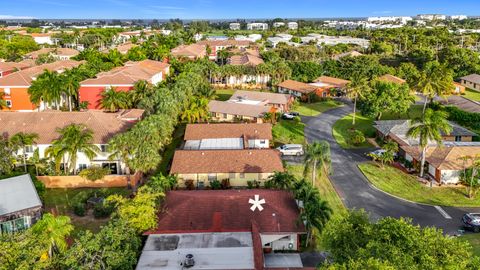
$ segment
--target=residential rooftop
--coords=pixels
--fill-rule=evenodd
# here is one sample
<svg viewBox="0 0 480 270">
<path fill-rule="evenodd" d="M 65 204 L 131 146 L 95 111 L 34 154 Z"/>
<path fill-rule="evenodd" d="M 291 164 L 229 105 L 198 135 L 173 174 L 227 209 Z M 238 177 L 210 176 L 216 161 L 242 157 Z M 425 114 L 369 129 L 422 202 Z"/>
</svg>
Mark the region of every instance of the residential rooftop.
<svg viewBox="0 0 480 270">
<path fill-rule="evenodd" d="M 263 139 L 272 140 L 272 125 L 267 123 L 262 124 L 252 123 L 210 123 L 208 124 L 187 124 L 184 139 L 187 140 L 216 139 L 219 138 L 240 138 L 244 137 L 247 139 Z"/>
<path fill-rule="evenodd" d="M 269 112 L 270 108 L 266 106 L 253 105 L 230 102 L 211 100 L 208 105 L 210 112 L 230 114 L 231 115 L 235 115 L 251 117 L 262 117 L 265 113 Z"/>
<path fill-rule="evenodd" d="M 238 102 L 243 101 L 241 100 L 256 101 L 261 102 L 269 104 L 280 104 L 285 105 L 289 103 L 290 99 L 290 95 L 277 93 L 267 92 L 254 91 L 236 90 L 230 98 L 229 101 Z"/>
<path fill-rule="evenodd" d="M 287 80 L 277 85 L 280 87 L 299 92 L 306 94 L 308 94 L 314 92 L 318 89 L 318 87 L 301 82 L 296 81 L 292 80 Z"/>
<path fill-rule="evenodd" d="M 41 207 L 42 203 L 38 195 L 34 185 L 31 178 L 29 174 L 22 175 L 8 178 L 4 179 L 0 179 L 0 216 L 6 215 L 20 211 L 36 207 Z"/>
<path fill-rule="evenodd" d="M 278 150 L 272 149 L 244 149 L 240 150 L 177 150 L 174 155 L 171 168 L 170 173 L 175 174 L 192 174 L 223 173 L 272 173 L 276 171 L 283 171 L 283 165 Z"/>
<path fill-rule="evenodd" d="M 480 75 L 478 74 L 472 74 L 465 76 L 460 78 L 460 79 L 468 81 L 473 83 L 480 84 Z"/>
<path fill-rule="evenodd" d="M 12 136 L 19 132 L 30 133 L 34 133 L 38 134 L 37 144 L 50 144 L 53 140 L 58 139 L 59 135 L 56 131 L 56 129 L 65 127 L 71 124 L 83 124 L 93 131 L 93 144 L 107 144 L 110 139 L 116 134 L 124 132 L 133 126 L 136 120 L 140 118 L 144 110 L 133 109 L 133 110 L 120 111 L 116 113 L 109 113 L 97 110 L 90 110 L 83 112 L 66 112 L 54 111 L 32 112 L 0 112 L 0 134 L 6 136 Z"/>
</svg>

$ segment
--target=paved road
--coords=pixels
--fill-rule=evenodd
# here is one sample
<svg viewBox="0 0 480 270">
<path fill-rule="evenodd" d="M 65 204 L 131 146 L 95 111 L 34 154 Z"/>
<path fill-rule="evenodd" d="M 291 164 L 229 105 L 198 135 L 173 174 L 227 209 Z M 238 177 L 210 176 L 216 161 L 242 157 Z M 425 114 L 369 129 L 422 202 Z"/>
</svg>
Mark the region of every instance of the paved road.
<svg viewBox="0 0 480 270">
<path fill-rule="evenodd" d="M 408 217 L 412 218 L 414 223 L 424 226 L 435 226 L 441 228 L 448 234 L 455 234 L 461 225 L 460 219 L 464 213 L 472 211 L 472 209 L 463 209 L 451 207 L 442 207 L 438 209 L 432 206 L 423 205 L 409 202 L 396 198 L 371 187 L 367 180 L 357 167 L 358 162 L 368 161 L 364 154 L 365 150 L 349 150 L 343 149 L 337 144 L 332 135 L 332 126 L 339 119 L 351 112 L 351 106 L 348 105 L 325 112 L 315 117 L 304 118 L 303 120 L 307 125 L 305 129 L 305 133 L 306 139 L 310 142 L 316 140 L 325 140 L 329 142 L 331 147 L 333 174 L 331 177 L 332 182 L 344 203 L 348 208 L 365 209 L 371 214 L 372 218 L 377 219 L 381 217 L 390 216 L 397 218 L 402 217 Z M 445 218 L 445 213 L 441 214 L 442 210 L 452 219 Z"/>
</svg>

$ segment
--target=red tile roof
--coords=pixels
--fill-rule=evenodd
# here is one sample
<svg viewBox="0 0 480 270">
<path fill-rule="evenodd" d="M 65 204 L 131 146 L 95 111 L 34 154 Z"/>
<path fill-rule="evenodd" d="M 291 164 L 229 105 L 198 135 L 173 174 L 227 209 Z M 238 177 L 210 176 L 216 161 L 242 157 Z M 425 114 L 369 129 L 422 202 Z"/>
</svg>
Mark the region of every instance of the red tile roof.
<svg viewBox="0 0 480 270">
<path fill-rule="evenodd" d="M 305 233 L 304 223 L 298 222 L 299 211 L 294 198 L 290 192 L 285 191 L 261 189 L 253 189 L 251 190 L 208 190 L 186 191 L 173 191 L 167 192 L 163 208 L 159 216 L 157 228 L 146 234 L 166 233 L 224 232 L 247 232 L 252 231 L 252 221 L 258 226 L 258 232 L 263 234 L 274 233 Z M 260 199 L 264 199 L 263 210 L 250 211 L 249 199 L 253 199 L 258 194 Z"/>
<path fill-rule="evenodd" d="M 75 56 L 79 54 L 79 51 L 69 48 L 42 48 L 42 49 L 29 53 L 25 55 L 26 57 L 34 59 L 37 58 L 42 54 L 49 54 L 61 56 L 67 56 L 71 57 Z"/>
<path fill-rule="evenodd" d="M 298 92 L 306 94 L 314 92 L 319 88 L 305 83 L 292 80 L 286 80 L 279 84 L 278 83 L 278 87 L 286 88 L 287 89 Z"/>
<path fill-rule="evenodd" d="M 212 100 L 208 103 L 209 112 L 217 113 L 221 113 L 233 115 L 252 117 L 260 118 L 266 113 L 270 111 L 270 107 L 268 106 L 255 105 L 235 103 L 236 102 L 228 102 L 222 101 Z"/>
<path fill-rule="evenodd" d="M 27 62 L 0 62 L 0 72 L 19 70 L 27 68 L 32 66 L 34 65 L 31 65 Z"/>
<path fill-rule="evenodd" d="M 338 78 L 326 76 L 321 76 L 314 80 L 314 82 L 319 82 L 327 84 L 330 84 L 334 86 L 342 88 L 347 86 L 346 85 L 351 81 Z"/>
<path fill-rule="evenodd" d="M 11 136 L 19 132 L 32 133 L 36 133 L 39 135 L 38 144 L 49 144 L 60 136 L 56 131 L 57 128 L 62 128 L 71 124 L 84 124 L 94 132 L 93 141 L 94 144 L 105 144 L 116 134 L 124 132 L 134 125 L 134 119 L 139 117 L 141 110 L 130 111 L 130 110 L 113 113 L 108 113 L 100 111 L 91 110 L 84 112 L 60 112 L 56 111 L 42 112 L 0 112 L 0 135 L 4 135 Z"/>
<path fill-rule="evenodd" d="M 138 62 L 128 62 L 123 66 L 115 68 L 107 72 L 104 72 L 97 74 L 96 78 L 89 79 L 85 80 L 80 83 L 82 86 L 95 85 L 132 85 L 136 82 L 142 80 L 150 82 L 153 76 L 161 72 L 165 75 L 170 65 L 166 63 L 158 61 L 150 60 L 145 60 Z"/>
<path fill-rule="evenodd" d="M 403 84 L 407 82 L 404 79 L 397 77 L 393 75 L 387 74 L 384 75 L 378 78 L 378 80 L 386 82 L 389 82 L 399 84 Z"/>
<path fill-rule="evenodd" d="M 227 138 L 240 138 L 244 136 L 248 139 L 252 138 L 272 140 L 272 125 L 267 123 L 263 124 L 251 123 L 211 123 L 209 124 L 189 124 L 187 125 L 184 137 L 185 140 L 199 140 L 204 139 Z"/>
<path fill-rule="evenodd" d="M 219 173 L 272 173 L 276 171 L 283 171 L 283 165 L 278 150 L 272 149 L 249 149 L 245 150 L 177 150 L 174 155 L 171 168 L 170 173 L 175 174 Z"/>
<path fill-rule="evenodd" d="M 206 46 L 204 45 L 193 44 L 189 45 L 181 45 L 171 50 L 171 54 L 174 56 L 178 57 L 199 58 L 205 57 L 207 55 L 206 50 Z"/>
</svg>

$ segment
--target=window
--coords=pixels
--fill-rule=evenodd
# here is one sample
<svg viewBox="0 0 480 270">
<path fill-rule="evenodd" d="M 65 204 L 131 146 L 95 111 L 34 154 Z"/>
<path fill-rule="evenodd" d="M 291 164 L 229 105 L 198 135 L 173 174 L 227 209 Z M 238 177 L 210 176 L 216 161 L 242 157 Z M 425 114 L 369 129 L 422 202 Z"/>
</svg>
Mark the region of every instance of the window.
<svg viewBox="0 0 480 270">
<path fill-rule="evenodd" d="M 11 92 L 10 88 L 4 88 L 4 91 L 5 95 L 10 95 L 11 93 Z"/>
<path fill-rule="evenodd" d="M 112 174 L 117 174 L 118 172 L 117 167 L 117 163 L 102 163 L 102 167 L 105 168 L 109 168 L 111 173 Z"/>
<path fill-rule="evenodd" d="M 229 173 L 229 179 L 235 179 L 236 175 L 236 173 Z"/>
<path fill-rule="evenodd" d="M 267 142 L 264 140 L 260 140 L 260 144 L 265 144 Z"/>
<path fill-rule="evenodd" d="M 87 168 L 87 165 L 85 164 L 79 164 L 79 169 L 78 167 L 79 171 L 83 170 Z"/>
<path fill-rule="evenodd" d="M 108 151 L 108 145 L 100 145 L 101 152 L 103 153 L 107 153 Z"/>
<path fill-rule="evenodd" d="M 29 145 L 25 146 L 25 149 L 26 153 L 33 153 L 34 151 L 34 150 L 32 145 Z"/>
<path fill-rule="evenodd" d="M 457 142 L 461 142 L 462 141 L 462 137 L 460 136 L 455 136 L 455 141 Z"/>
<path fill-rule="evenodd" d="M 215 174 L 209 174 L 208 177 L 208 179 L 210 182 L 218 180 L 217 179 L 217 175 Z"/>
<path fill-rule="evenodd" d="M 227 119 L 226 118 L 229 116 L 225 113 L 223 113 L 223 118 Z"/>
<path fill-rule="evenodd" d="M 239 176 L 242 180 L 243 179 L 245 178 L 245 173 L 240 173 Z"/>
<path fill-rule="evenodd" d="M 6 100 L 6 103 L 7 107 L 12 107 L 12 101 L 10 100 Z"/>
</svg>

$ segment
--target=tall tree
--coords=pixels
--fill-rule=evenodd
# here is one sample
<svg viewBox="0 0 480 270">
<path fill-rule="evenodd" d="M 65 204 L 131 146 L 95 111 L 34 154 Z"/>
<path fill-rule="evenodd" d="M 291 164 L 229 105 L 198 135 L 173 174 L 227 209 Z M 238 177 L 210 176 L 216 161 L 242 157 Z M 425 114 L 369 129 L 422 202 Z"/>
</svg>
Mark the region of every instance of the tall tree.
<svg viewBox="0 0 480 270">
<path fill-rule="evenodd" d="M 181 119 L 190 123 L 200 122 L 208 119 L 208 105 L 209 101 L 207 98 L 199 97 L 201 98 L 196 97 L 191 99 L 189 104 L 184 110 L 181 115 Z"/>
<path fill-rule="evenodd" d="M 126 92 L 120 91 L 118 91 L 113 87 L 109 89 L 105 89 L 101 94 L 101 108 L 106 110 L 110 112 L 116 112 L 120 109 L 124 109 L 128 108 L 128 103 L 127 96 Z"/>
<path fill-rule="evenodd" d="M 446 134 L 450 133 L 452 129 L 451 125 L 447 122 L 447 113 L 442 111 L 435 111 L 427 107 L 423 116 L 415 119 L 411 121 L 411 126 L 407 133 L 407 137 L 414 138 L 419 140 L 419 146 L 421 149 L 421 156 L 420 177 L 423 177 L 424 173 L 425 160 L 427 148 L 430 142 L 433 141 L 440 145 L 442 144 L 442 132 Z"/>
<path fill-rule="evenodd" d="M 61 77 L 61 82 L 63 87 L 63 91 L 65 95 L 67 100 L 68 106 L 70 113 L 72 110 L 72 98 L 78 99 L 78 90 L 80 86 L 78 79 L 75 73 L 71 72 L 67 74 L 66 74 Z"/>
<path fill-rule="evenodd" d="M 70 221 L 70 218 L 67 216 L 58 216 L 56 217 L 49 213 L 43 215 L 42 219 L 35 224 L 32 228 L 32 232 L 37 235 L 44 239 L 49 243 L 46 251 L 48 254 L 49 258 L 52 258 L 55 253 L 62 253 L 66 251 L 67 247 L 66 237 L 68 237 L 74 228 Z"/>
<path fill-rule="evenodd" d="M 311 144 L 306 145 L 304 162 L 305 164 L 304 174 L 305 176 L 310 168 L 312 172 L 312 183 L 315 187 L 315 183 L 317 174 L 317 166 L 321 167 L 320 173 L 321 175 L 325 173 L 330 175 L 331 167 L 330 146 L 327 141 L 316 141 Z"/>
<path fill-rule="evenodd" d="M 39 137 L 39 135 L 35 133 L 26 133 L 20 132 L 12 136 L 11 141 L 15 146 L 22 150 L 22 157 L 23 161 L 24 171 L 27 172 L 26 146 L 32 146 L 37 143 L 36 142 L 36 141 Z"/>
<path fill-rule="evenodd" d="M 363 96 L 363 93 L 369 90 L 369 87 L 367 79 L 356 76 L 351 81 L 347 86 L 347 96 L 351 99 L 353 100 L 353 110 L 352 125 L 355 125 L 357 102 L 358 99 Z"/>
</svg>

